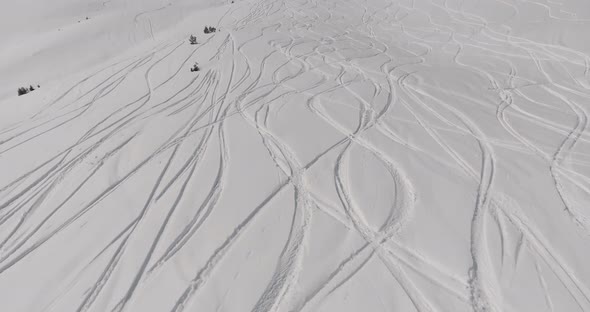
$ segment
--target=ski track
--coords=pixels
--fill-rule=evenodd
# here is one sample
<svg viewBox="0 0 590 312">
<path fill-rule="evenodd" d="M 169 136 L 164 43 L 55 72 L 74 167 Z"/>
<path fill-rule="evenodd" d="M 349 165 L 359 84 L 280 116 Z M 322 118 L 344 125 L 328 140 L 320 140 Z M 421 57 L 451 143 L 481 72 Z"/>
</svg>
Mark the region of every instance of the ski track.
<svg viewBox="0 0 590 312">
<path fill-rule="evenodd" d="M 155 290 L 168 289 L 161 294 L 171 312 L 197 310 L 214 290 L 224 294 L 221 303 L 212 299 L 219 312 L 228 306 L 225 301 L 247 284 L 239 279 L 243 266 L 266 279 L 247 291 L 250 297 L 240 311 L 264 312 L 332 310 L 366 279 L 380 272 L 373 285 L 397 285 L 396 290 L 374 286 L 381 308 L 389 292 L 406 298 L 408 311 L 509 311 L 542 306 L 545 311 L 561 311 L 574 305 L 579 311 L 590 311 L 589 271 L 580 266 L 576 249 L 590 240 L 590 176 L 588 114 L 590 95 L 590 54 L 564 45 L 532 39 L 468 6 L 448 1 L 253 0 L 231 4 L 216 23 L 218 30 L 194 47 L 183 41 L 162 42 L 149 16 L 165 13 L 171 3 L 134 15 L 135 30 L 146 33 L 155 46 L 143 53 L 100 67 L 59 90 L 26 119 L 13 121 L 0 129 L 0 170 L 9 168 L 19 153 L 32 153 L 34 162 L 27 168 L 19 168 L 0 180 L 0 288 L 9 289 L 12 278 L 47 260 L 69 266 L 53 285 L 44 282 L 34 290 L 44 294 L 40 302 L 26 306 L 32 311 L 56 311 L 66 305 L 72 311 L 144 311 Z M 258 202 L 245 204 L 222 227 L 218 224 L 236 190 L 234 163 L 243 162 L 237 142 L 248 135 L 255 137 L 249 148 L 261 150 L 267 164 L 254 166 L 273 168 L 276 179 L 264 192 L 256 188 Z M 411 238 L 434 208 L 446 210 L 435 215 L 460 215 L 440 241 L 461 238 L 455 251 L 428 250 L 429 244 Z M 381 215 L 371 210 L 367 198 L 358 195 L 357 172 L 368 166 L 380 167 L 387 180 L 381 186 L 394 195 Z M 540 7 L 545 17 L 565 25 L 589 25 L 555 1 L 499 1 L 498 5 L 509 7 L 506 21 L 524 16 L 527 5 Z M 431 207 L 433 201 L 418 172 L 452 176 L 452 187 L 462 186 L 462 207 Z M 292 132 L 305 130 L 307 120 L 298 120 L 300 129 L 281 129 L 284 116 L 294 109 L 331 133 L 304 152 Z M 524 202 L 531 190 L 507 186 L 508 176 L 531 180 L 513 159 L 516 155 L 538 170 L 536 177 L 551 188 L 542 190 L 548 203 Z M 277 227 L 268 218 L 278 212 L 283 226 L 262 258 L 244 259 L 243 250 L 256 254 L 260 247 L 248 247 L 251 239 L 266 240 L 263 229 Z M 339 232 L 325 234 L 338 244 L 317 248 L 322 221 Z M 68 234 L 86 239 L 85 255 L 69 249 Z M 189 263 L 172 287 L 161 281 L 184 263 Z M 526 274 L 533 277 L 521 282 L 532 290 L 514 289 L 510 283 Z M 114 218 L 113 198 L 129 198 Z M 42 142 L 59 135 L 61 144 L 44 150 Z M 555 228 L 572 240 L 571 247 L 552 235 Z M 199 59 L 202 71 L 188 75 L 188 66 Z M 225 277 L 225 270 L 235 272 L 235 285 Z M 456 74 L 456 82 L 435 81 Z M 155 77 L 159 68 L 168 68 L 164 77 Z M 11 294 L 23 296 L 24 290 L 11 290 Z M 366 164 L 352 161 L 361 154 Z M 157 136 L 153 127 L 166 127 Z M 454 83 L 470 86 L 460 90 Z"/>
</svg>

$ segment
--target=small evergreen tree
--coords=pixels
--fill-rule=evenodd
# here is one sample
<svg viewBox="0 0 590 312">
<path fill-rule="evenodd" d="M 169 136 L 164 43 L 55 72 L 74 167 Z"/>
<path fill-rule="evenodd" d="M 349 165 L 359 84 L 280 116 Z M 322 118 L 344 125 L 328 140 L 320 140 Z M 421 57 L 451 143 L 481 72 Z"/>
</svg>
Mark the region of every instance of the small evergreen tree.
<svg viewBox="0 0 590 312">
<path fill-rule="evenodd" d="M 193 35 L 191 35 L 189 39 L 190 44 L 193 45 L 197 44 L 197 38 Z"/>
<path fill-rule="evenodd" d="M 210 32 L 209 28 L 206 26 L 205 25 L 204 32 L 205 34 L 209 34 Z"/>
<path fill-rule="evenodd" d="M 28 93 L 29 92 L 26 88 L 22 87 L 21 86 L 18 90 L 18 96 L 20 96 Z"/>
<path fill-rule="evenodd" d="M 33 91 L 36 89 L 31 85 L 30 84 L 29 91 Z"/>
</svg>

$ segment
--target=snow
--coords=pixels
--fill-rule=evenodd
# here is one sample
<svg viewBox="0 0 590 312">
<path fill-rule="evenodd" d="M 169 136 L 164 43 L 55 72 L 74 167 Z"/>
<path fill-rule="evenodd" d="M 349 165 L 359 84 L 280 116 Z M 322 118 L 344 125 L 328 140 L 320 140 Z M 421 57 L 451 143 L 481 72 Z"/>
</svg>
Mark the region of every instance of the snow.
<svg viewBox="0 0 590 312">
<path fill-rule="evenodd" d="M 588 128 L 590 89 L 590 41 L 584 39 L 590 28 L 590 3 L 582 0 L 547 1 L 543 0 L 454 1 L 420 0 L 251 0 L 171 0 L 51 1 L 25 0 L 2 4 L 0 22 L 0 311 L 590 311 L 590 249 L 590 132 Z M 39 89 L 17 97 L 18 87 L 41 84 Z M 216 33 L 203 34 L 204 26 L 216 26 Z M 197 36 L 198 45 L 188 43 L 189 35 Z M 197 61 L 200 72 L 189 71 Z"/>
</svg>

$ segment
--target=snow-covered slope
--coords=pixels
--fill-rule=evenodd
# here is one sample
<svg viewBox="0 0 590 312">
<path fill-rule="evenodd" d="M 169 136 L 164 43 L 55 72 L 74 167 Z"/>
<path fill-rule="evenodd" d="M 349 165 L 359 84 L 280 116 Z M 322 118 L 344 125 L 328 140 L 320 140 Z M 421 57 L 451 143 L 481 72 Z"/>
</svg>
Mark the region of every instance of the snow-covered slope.
<svg viewBox="0 0 590 312">
<path fill-rule="evenodd" d="M 56 1 L 24 0 L 1 5 L 0 18 L 0 311 L 565 311 L 590 311 L 590 133 L 588 128 L 590 105 L 590 3 L 584 0 L 429 1 L 339 0 Z M 40 84 L 42 88 L 17 98 L 17 87 Z M 203 34 L 204 26 L 217 26 L 216 33 Z M 189 45 L 188 35 L 196 34 L 199 44 Z M 188 70 L 198 61 L 200 72 Z"/>
</svg>

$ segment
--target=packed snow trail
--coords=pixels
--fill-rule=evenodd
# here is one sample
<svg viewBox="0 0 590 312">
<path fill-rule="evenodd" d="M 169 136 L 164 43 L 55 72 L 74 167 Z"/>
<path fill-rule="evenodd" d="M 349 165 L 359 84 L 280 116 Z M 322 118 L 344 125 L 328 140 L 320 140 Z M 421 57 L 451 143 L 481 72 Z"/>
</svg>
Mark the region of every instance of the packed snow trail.
<svg viewBox="0 0 590 312">
<path fill-rule="evenodd" d="M 478 311 L 590 311 L 590 249 L 590 132 L 587 127 L 590 98 L 590 45 L 579 37 L 590 30 L 590 5 L 582 1 L 496 1 L 268 0 L 208 2 L 130 0 L 89 3 L 91 18 L 64 25 L 82 6 L 54 20 L 39 21 L 60 29 L 36 34 L 33 26 L 21 30 L 46 46 L 27 59 L 21 56 L 25 45 L 14 45 L 14 53 L 2 52 L 8 61 L 0 62 L 0 79 L 41 75 L 44 86 L 22 97 L 0 92 L 0 309 L 10 311 Z M 60 58 L 57 38 L 82 46 L 89 29 L 105 31 L 89 56 L 80 48 Z M 0 31 L 0 41 L 13 45 L 16 37 Z M 53 14 L 45 5 L 30 16 Z M 204 26 L 216 26 L 217 32 L 203 34 Z M 198 45 L 187 42 L 190 34 L 196 34 Z M 197 61 L 201 71 L 188 71 Z"/>
</svg>

